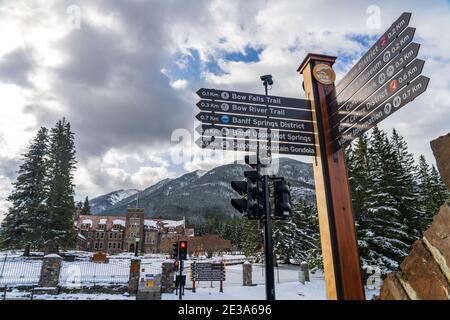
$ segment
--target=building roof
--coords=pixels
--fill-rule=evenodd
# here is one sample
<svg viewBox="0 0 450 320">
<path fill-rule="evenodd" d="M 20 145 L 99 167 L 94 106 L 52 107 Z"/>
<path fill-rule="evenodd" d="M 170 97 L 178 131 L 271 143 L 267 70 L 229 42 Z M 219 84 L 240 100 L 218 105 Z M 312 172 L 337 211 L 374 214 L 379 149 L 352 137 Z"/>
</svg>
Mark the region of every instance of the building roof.
<svg viewBox="0 0 450 320">
<path fill-rule="evenodd" d="M 82 224 L 86 224 L 90 225 L 90 228 L 95 230 L 98 229 L 100 224 L 105 224 L 105 230 L 111 230 L 114 225 L 120 225 L 124 227 L 126 226 L 126 218 L 121 216 L 107 216 L 85 215 L 80 215 L 78 219 L 75 221 L 75 225 L 80 229 Z M 154 219 L 144 219 L 144 226 L 149 227 L 160 229 L 166 227 L 184 227 L 184 220 L 180 220 Z"/>
</svg>

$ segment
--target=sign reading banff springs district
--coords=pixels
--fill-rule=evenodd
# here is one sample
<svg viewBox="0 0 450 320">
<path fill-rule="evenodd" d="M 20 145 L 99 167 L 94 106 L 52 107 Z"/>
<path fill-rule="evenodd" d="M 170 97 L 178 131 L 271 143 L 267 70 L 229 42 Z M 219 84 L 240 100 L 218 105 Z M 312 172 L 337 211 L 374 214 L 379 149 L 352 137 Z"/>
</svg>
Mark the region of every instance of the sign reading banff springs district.
<svg viewBox="0 0 450 320">
<path fill-rule="evenodd" d="M 310 107 L 306 100 L 285 97 L 271 96 L 249 93 L 203 88 L 196 92 L 201 99 L 196 105 L 202 111 L 195 116 L 202 123 L 196 130 L 203 136 L 195 142 L 202 148 L 222 150 L 245 151 L 257 151 L 257 141 L 261 142 L 259 146 L 273 153 L 307 155 L 315 155 L 315 149 L 313 137 L 313 125 Z"/>
<path fill-rule="evenodd" d="M 331 100 L 330 105 L 331 114 L 330 122 L 333 150 L 335 151 L 348 145 L 357 138 L 408 103 L 412 101 L 426 90 L 430 78 L 421 75 L 425 61 L 416 58 L 419 51 L 420 45 L 412 41 L 416 30 L 408 26 L 411 17 L 411 13 L 403 13 L 381 37 L 344 77 L 336 86 L 335 95 Z"/>
</svg>

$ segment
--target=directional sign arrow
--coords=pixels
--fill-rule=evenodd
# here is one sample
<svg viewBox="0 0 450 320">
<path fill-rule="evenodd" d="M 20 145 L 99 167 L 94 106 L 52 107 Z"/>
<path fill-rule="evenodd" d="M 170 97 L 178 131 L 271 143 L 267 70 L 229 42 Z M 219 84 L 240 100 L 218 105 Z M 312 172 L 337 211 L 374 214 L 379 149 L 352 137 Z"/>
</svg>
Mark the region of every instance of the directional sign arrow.
<svg viewBox="0 0 450 320">
<path fill-rule="evenodd" d="M 417 59 L 407 66 L 391 80 L 385 84 L 374 94 L 370 96 L 367 100 L 353 103 L 354 107 L 348 111 L 344 109 L 335 114 L 331 119 L 332 126 L 338 125 L 332 129 L 332 137 L 336 137 L 355 123 L 359 117 L 363 117 L 369 113 L 381 103 L 390 97 L 399 90 L 407 85 L 412 80 L 416 77 L 421 74 L 425 61 Z"/>
<path fill-rule="evenodd" d="M 408 26 L 411 17 L 411 13 L 404 12 L 391 26 L 377 41 L 363 56 L 351 69 L 341 80 L 336 87 L 336 92 L 339 93 L 346 87 L 375 59 L 381 54 L 384 50 L 397 36 L 400 33 Z"/>
<path fill-rule="evenodd" d="M 248 151 L 252 152 L 256 152 L 258 143 L 254 141 L 238 140 L 230 140 L 217 138 L 213 141 L 205 141 L 201 138 L 196 140 L 196 144 L 202 148 L 221 150 Z M 260 150 L 273 153 L 286 154 L 302 155 L 315 156 L 315 146 L 303 145 L 296 144 L 276 143 L 260 143 Z"/>
<path fill-rule="evenodd" d="M 201 112 L 195 117 L 203 123 L 207 123 L 229 125 L 233 125 L 253 127 L 263 128 L 278 129 L 313 132 L 312 122 L 294 121 L 290 120 L 274 119 L 261 118 L 244 116 L 232 115 L 224 115 L 202 112 Z"/>
<path fill-rule="evenodd" d="M 282 107 L 304 109 L 309 110 L 310 108 L 307 100 L 284 97 L 272 96 L 267 96 L 258 94 L 239 92 L 230 91 L 213 89 L 201 88 L 196 92 L 199 97 L 203 99 L 207 99 L 225 101 L 241 103 L 245 103 L 277 106 Z"/>
<path fill-rule="evenodd" d="M 361 73 L 344 89 L 338 93 L 336 91 L 336 97 L 330 104 L 330 110 L 334 112 L 340 107 L 373 77 L 384 67 L 394 59 L 400 52 L 403 53 L 412 49 L 412 48 L 416 49 L 416 56 L 420 45 L 418 44 L 409 45 L 408 48 L 402 51 L 413 39 L 416 28 L 407 27 L 405 31 L 400 34 L 386 49 L 382 54 L 381 54 Z"/>
<path fill-rule="evenodd" d="M 224 136 L 234 138 L 244 139 L 246 138 L 256 140 L 267 140 L 269 139 L 273 141 L 297 143 L 310 144 L 314 144 L 314 136 L 312 133 L 300 132 L 296 132 L 272 129 L 270 131 L 267 129 L 245 128 L 241 127 L 219 126 L 203 124 L 197 127 L 196 131 L 204 136 Z"/>
<path fill-rule="evenodd" d="M 219 113 L 248 115 L 261 116 L 268 116 L 272 118 L 277 118 L 312 121 L 311 111 L 307 110 L 297 109 L 289 109 L 277 107 L 265 106 L 250 104 L 241 104 L 230 102 L 222 102 L 207 100 L 201 100 L 196 104 L 201 111 L 211 111 Z"/>
<path fill-rule="evenodd" d="M 406 66 L 414 60 L 418 53 L 420 45 L 412 42 L 412 44 L 398 55 L 397 55 L 395 59 L 383 68 L 373 79 L 369 81 L 349 100 L 339 107 L 338 111 L 331 115 L 332 123 L 331 121 L 332 127 L 339 125 L 344 116 L 350 113 L 354 110 L 365 100 L 396 75 Z"/>
<path fill-rule="evenodd" d="M 383 120 L 413 100 L 421 94 L 425 92 L 430 79 L 422 75 L 421 75 L 415 79 L 389 99 L 379 106 L 371 113 L 337 139 L 333 141 L 333 149 L 335 151 L 348 145 L 355 139 L 359 137 Z"/>
</svg>

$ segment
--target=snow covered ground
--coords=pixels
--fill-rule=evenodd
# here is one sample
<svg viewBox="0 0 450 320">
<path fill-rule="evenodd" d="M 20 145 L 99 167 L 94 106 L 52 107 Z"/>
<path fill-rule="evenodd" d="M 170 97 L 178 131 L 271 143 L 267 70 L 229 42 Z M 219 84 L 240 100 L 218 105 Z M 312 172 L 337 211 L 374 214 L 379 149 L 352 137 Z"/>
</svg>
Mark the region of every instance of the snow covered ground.
<svg viewBox="0 0 450 320">
<path fill-rule="evenodd" d="M 79 260 L 72 262 L 63 262 L 60 278 L 60 286 L 65 287 L 88 287 L 95 285 L 125 285 L 128 281 L 130 259 L 134 254 L 126 253 L 109 257 L 111 262 L 107 264 L 98 264 L 90 262 L 88 253 L 77 254 Z M 238 300 L 243 299 L 260 300 L 265 298 L 265 276 L 264 264 L 253 264 L 253 286 L 249 287 L 242 286 L 242 264 L 226 265 L 226 279 L 223 293 L 219 293 L 219 282 L 196 282 L 196 293 L 192 293 L 192 284 L 189 280 L 189 267 L 192 261 L 185 261 L 185 271 L 188 281 L 186 285 L 184 300 Z M 274 271 L 277 300 L 321 300 L 326 299 L 324 277 L 321 271 L 311 272 L 310 277 L 311 281 L 304 284 L 299 282 L 299 265 L 280 265 Z M 3 277 L 0 277 L 0 285 L 7 285 L 11 287 L 30 283 L 36 285 L 39 277 L 41 260 L 28 260 L 16 253 L 8 252 L 8 258 L 12 258 L 11 262 L 0 261 Z M 56 296 L 50 295 L 35 295 L 34 299 L 69 300 L 125 300 L 134 299 L 133 296 L 118 294 L 105 294 L 67 293 Z M 151 254 L 141 257 L 141 267 L 143 273 L 159 274 L 161 270 L 161 265 L 166 259 L 167 255 Z M 7 299 L 30 299 L 30 293 L 14 290 L 7 293 Z M 379 293 L 379 288 L 371 290 L 366 289 L 366 299 L 370 299 Z M 174 294 L 162 294 L 162 300 L 175 300 L 179 298 Z M 239 256 L 227 256 L 226 259 L 243 258 Z M 3 298 L 3 292 L 0 292 L 0 299 Z M 209 260 L 205 259 L 198 262 L 205 262 Z"/>
</svg>

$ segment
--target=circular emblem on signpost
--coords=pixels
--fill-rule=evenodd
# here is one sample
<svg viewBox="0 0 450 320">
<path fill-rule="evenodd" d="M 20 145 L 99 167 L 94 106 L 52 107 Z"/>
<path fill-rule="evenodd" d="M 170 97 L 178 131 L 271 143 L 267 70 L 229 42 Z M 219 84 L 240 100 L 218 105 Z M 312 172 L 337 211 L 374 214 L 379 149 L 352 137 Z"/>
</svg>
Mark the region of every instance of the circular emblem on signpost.
<svg viewBox="0 0 450 320">
<path fill-rule="evenodd" d="M 335 81 L 336 77 L 334 70 L 328 65 L 326 64 L 320 63 L 316 65 L 315 65 L 313 69 L 313 74 L 315 79 L 319 82 L 325 85 L 327 85 L 331 84 Z"/>
<path fill-rule="evenodd" d="M 222 115 L 220 119 L 222 123 L 227 124 L 230 122 L 230 117 L 226 115 Z"/>
<path fill-rule="evenodd" d="M 229 93 L 227 92 L 222 92 L 221 95 L 222 99 L 227 100 L 229 99 Z"/>
<path fill-rule="evenodd" d="M 385 114 L 389 114 L 391 112 L 392 106 L 390 103 L 386 103 L 384 107 L 384 110 Z"/>
<path fill-rule="evenodd" d="M 229 109 L 229 105 L 226 103 L 222 103 L 221 105 L 221 109 L 224 111 L 228 111 Z"/>
<path fill-rule="evenodd" d="M 395 108 L 398 108 L 400 105 L 402 101 L 402 98 L 400 96 L 396 96 L 393 100 L 393 104 Z"/>
</svg>

